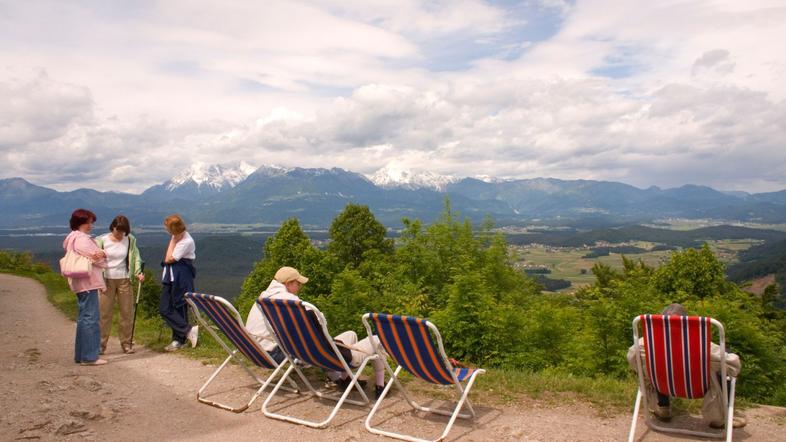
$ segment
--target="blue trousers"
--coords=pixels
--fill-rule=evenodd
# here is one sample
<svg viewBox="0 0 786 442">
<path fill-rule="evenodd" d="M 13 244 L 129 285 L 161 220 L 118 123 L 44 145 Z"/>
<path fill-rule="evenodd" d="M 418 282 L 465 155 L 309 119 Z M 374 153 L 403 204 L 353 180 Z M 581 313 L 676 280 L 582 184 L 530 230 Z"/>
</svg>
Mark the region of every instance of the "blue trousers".
<svg viewBox="0 0 786 442">
<path fill-rule="evenodd" d="M 74 359 L 76 363 L 85 362 L 92 362 L 98 359 L 99 355 L 101 335 L 100 334 L 100 315 L 98 295 L 98 290 L 92 290 L 77 293 L 78 313 L 76 326 L 75 349 L 75 354 Z"/>
<path fill-rule="evenodd" d="M 159 313 L 166 323 L 172 330 L 172 339 L 181 343 L 185 343 L 187 334 L 191 327 L 188 322 L 187 304 L 184 297 L 185 293 L 181 291 L 171 283 L 163 283 L 159 306 Z"/>
</svg>

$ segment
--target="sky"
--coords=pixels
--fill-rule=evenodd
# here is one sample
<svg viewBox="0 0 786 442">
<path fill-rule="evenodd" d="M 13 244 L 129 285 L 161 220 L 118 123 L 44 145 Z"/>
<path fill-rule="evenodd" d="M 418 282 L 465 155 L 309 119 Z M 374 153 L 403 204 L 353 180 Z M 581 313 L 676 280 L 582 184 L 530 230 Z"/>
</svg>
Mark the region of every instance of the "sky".
<svg viewBox="0 0 786 442">
<path fill-rule="evenodd" d="M 66 191 L 82 187 L 136 193 L 167 180 L 193 163 L 224 164 L 243 160 L 255 166 L 336 167 L 370 175 L 385 165 L 455 176 L 488 176 L 507 179 L 544 177 L 617 181 L 643 188 L 702 184 L 721 190 L 760 192 L 786 190 L 786 4 L 781 0 L 712 1 L 556 0 L 504 1 L 452 0 L 118 1 L 0 0 L 0 178 L 22 177 L 36 184 Z"/>
</svg>

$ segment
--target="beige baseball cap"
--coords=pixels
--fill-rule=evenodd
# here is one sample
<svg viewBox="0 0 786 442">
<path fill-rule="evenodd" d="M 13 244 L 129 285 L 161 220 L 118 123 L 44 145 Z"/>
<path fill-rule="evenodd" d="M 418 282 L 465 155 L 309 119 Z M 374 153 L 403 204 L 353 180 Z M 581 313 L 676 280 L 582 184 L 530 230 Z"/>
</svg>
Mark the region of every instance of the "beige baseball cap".
<svg viewBox="0 0 786 442">
<path fill-rule="evenodd" d="M 300 274 L 296 268 L 286 266 L 281 268 L 275 273 L 274 279 L 280 283 L 285 284 L 288 282 L 296 280 L 302 284 L 307 283 L 309 279 Z"/>
</svg>

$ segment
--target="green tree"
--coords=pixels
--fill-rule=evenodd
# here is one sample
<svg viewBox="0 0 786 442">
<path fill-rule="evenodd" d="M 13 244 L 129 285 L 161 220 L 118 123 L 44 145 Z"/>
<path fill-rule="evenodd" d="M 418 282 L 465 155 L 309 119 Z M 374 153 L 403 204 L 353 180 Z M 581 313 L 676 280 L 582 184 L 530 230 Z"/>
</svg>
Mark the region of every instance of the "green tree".
<svg viewBox="0 0 786 442">
<path fill-rule="evenodd" d="M 364 254 L 374 250 L 386 255 L 391 254 L 393 250 L 393 241 L 385 238 L 386 230 L 384 226 L 378 222 L 367 206 L 349 203 L 345 208 L 333 221 L 330 228 L 330 242 L 328 246 L 328 252 L 332 254 L 341 268 L 348 266 L 352 268 L 358 267 L 364 259 Z"/>
<path fill-rule="evenodd" d="M 684 296 L 702 299 L 718 294 L 726 294 L 731 286 L 726 280 L 724 266 L 717 258 L 706 243 L 698 250 L 690 248 L 672 254 L 668 262 L 655 271 L 654 280 L 655 287 L 663 293 L 671 296 L 674 302 L 680 302 L 685 301 Z"/>
</svg>

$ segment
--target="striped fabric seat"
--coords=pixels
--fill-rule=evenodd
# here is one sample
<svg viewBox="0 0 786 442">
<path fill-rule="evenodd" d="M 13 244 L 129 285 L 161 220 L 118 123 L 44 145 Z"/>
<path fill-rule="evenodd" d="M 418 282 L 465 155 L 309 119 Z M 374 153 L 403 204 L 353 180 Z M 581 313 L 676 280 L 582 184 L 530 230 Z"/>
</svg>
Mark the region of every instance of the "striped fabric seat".
<svg viewBox="0 0 786 442">
<path fill-rule="evenodd" d="M 282 366 L 289 364 L 288 368 L 263 404 L 262 409 L 265 416 L 315 428 L 324 428 L 332 421 L 344 403 L 365 406 L 370 403 L 358 380 L 368 362 L 378 358 L 377 354 L 366 355 L 353 373 L 348 361 L 344 358 L 329 333 L 322 313 L 312 304 L 298 300 L 265 298 L 257 301 L 256 307 L 261 310 L 276 339 L 277 343 L 287 357 Z M 281 385 L 294 371 L 304 385 L 310 390 L 313 395 L 323 399 L 335 400 L 336 404 L 323 421 L 308 420 L 272 411 L 270 406 Z M 303 372 L 304 365 L 317 367 L 329 371 L 345 374 L 349 381 L 339 397 L 316 390 Z M 356 391 L 360 397 L 359 401 L 348 397 L 352 391 Z"/>
<path fill-rule="evenodd" d="M 452 370 L 438 357 L 439 353 L 432 339 L 428 326 L 428 321 L 420 318 L 379 313 L 373 313 L 370 318 L 376 329 L 379 339 L 388 355 L 407 371 L 421 379 L 431 383 L 443 385 L 453 384 L 454 380 L 450 374 Z M 471 374 L 472 369 L 455 369 L 454 373 L 462 380 Z"/>
<path fill-rule="evenodd" d="M 197 392 L 197 401 L 216 407 L 239 413 L 245 410 L 260 396 L 263 391 L 275 379 L 281 368 L 257 343 L 255 339 L 248 333 L 239 314 L 232 304 L 221 297 L 201 293 L 187 292 L 185 296 L 186 301 L 192 309 L 194 316 L 203 327 L 228 354 L 227 358 L 211 375 L 202 387 Z M 254 381 L 261 385 L 247 403 L 241 406 L 232 406 L 207 399 L 203 394 L 208 387 L 227 365 L 230 360 L 242 355 L 255 367 L 274 370 L 266 379 L 262 379 L 252 372 L 246 364 L 240 364 Z M 205 317 L 210 320 L 227 339 L 234 349 L 229 346 L 207 322 Z M 295 383 L 290 383 L 294 388 L 284 387 L 297 392 Z"/>
<path fill-rule="evenodd" d="M 644 340 L 645 358 L 644 362 L 648 378 L 657 392 L 663 395 L 689 399 L 703 398 L 709 387 L 710 367 L 711 322 L 708 317 L 684 316 L 641 315 L 642 333 Z"/>
<path fill-rule="evenodd" d="M 267 298 L 257 302 L 262 309 L 274 332 L 279 338 L 285 352 L 306 364 L 316 366 L 325 370 L 342 372 L 345 370 L 331 343 L 325 335 L 315 315 L 306 310 L 300 300 L 276 299 Z"/>
<path fill-rule="evenodd" d="M 206 294 L 196 293 L 187 293 L 185 298 L 191 300 L 197 308 L 207 316 L 237 348 L 238 350 L 257 366 L 269 369 L 274 369 L 277 365 L 259 347 L 243 325 L 239 323 L 225 304 L 217 301 L 215 296 Z"/>
<path fill-rule="evenodd" d="M 473 375 L 477 369 L 473 368 L 454 368 L 453 371 L 458 381 L 461 382 Z"/>
<path fill-rule="evenodd" d="M 371 425 L 373 418 L 392 386 L 396 385 L 410 405 L 416 410 L 444 415 L 451 417 L 441 435 L 434 441 L 440 441 L 446 438 L 457 418 L 471 419 L 476 415 L 468 397 L 469 392 L 477 376 L 486 372 L 479 368 L 454 367 L 444 351 L 441 336 L 436 326 L 425 319 L 407 316 L 378 313 L 368 313 L 363 316 L 363 322 L 369 336 L 376 335 L 380 341 L 376 351 L 380 354 L 386 353 L 398 364 L 395 372 L 383 357 L 384 365 L 391 377 L 381 395 L 366 419 L 365 426 L 369 432 L 409 441 L 423 441 L 427 440 L 405 434 L 381 429 Z M 421 380 L 438 385 L 451 385 L 455 387 L 458 399 L 451 411 L 436 407 L 425 407 L 414 401 L 398 378 L 402 368 Z M 468 412 L 460 413 L 465 406 Z"/>
</svg>

